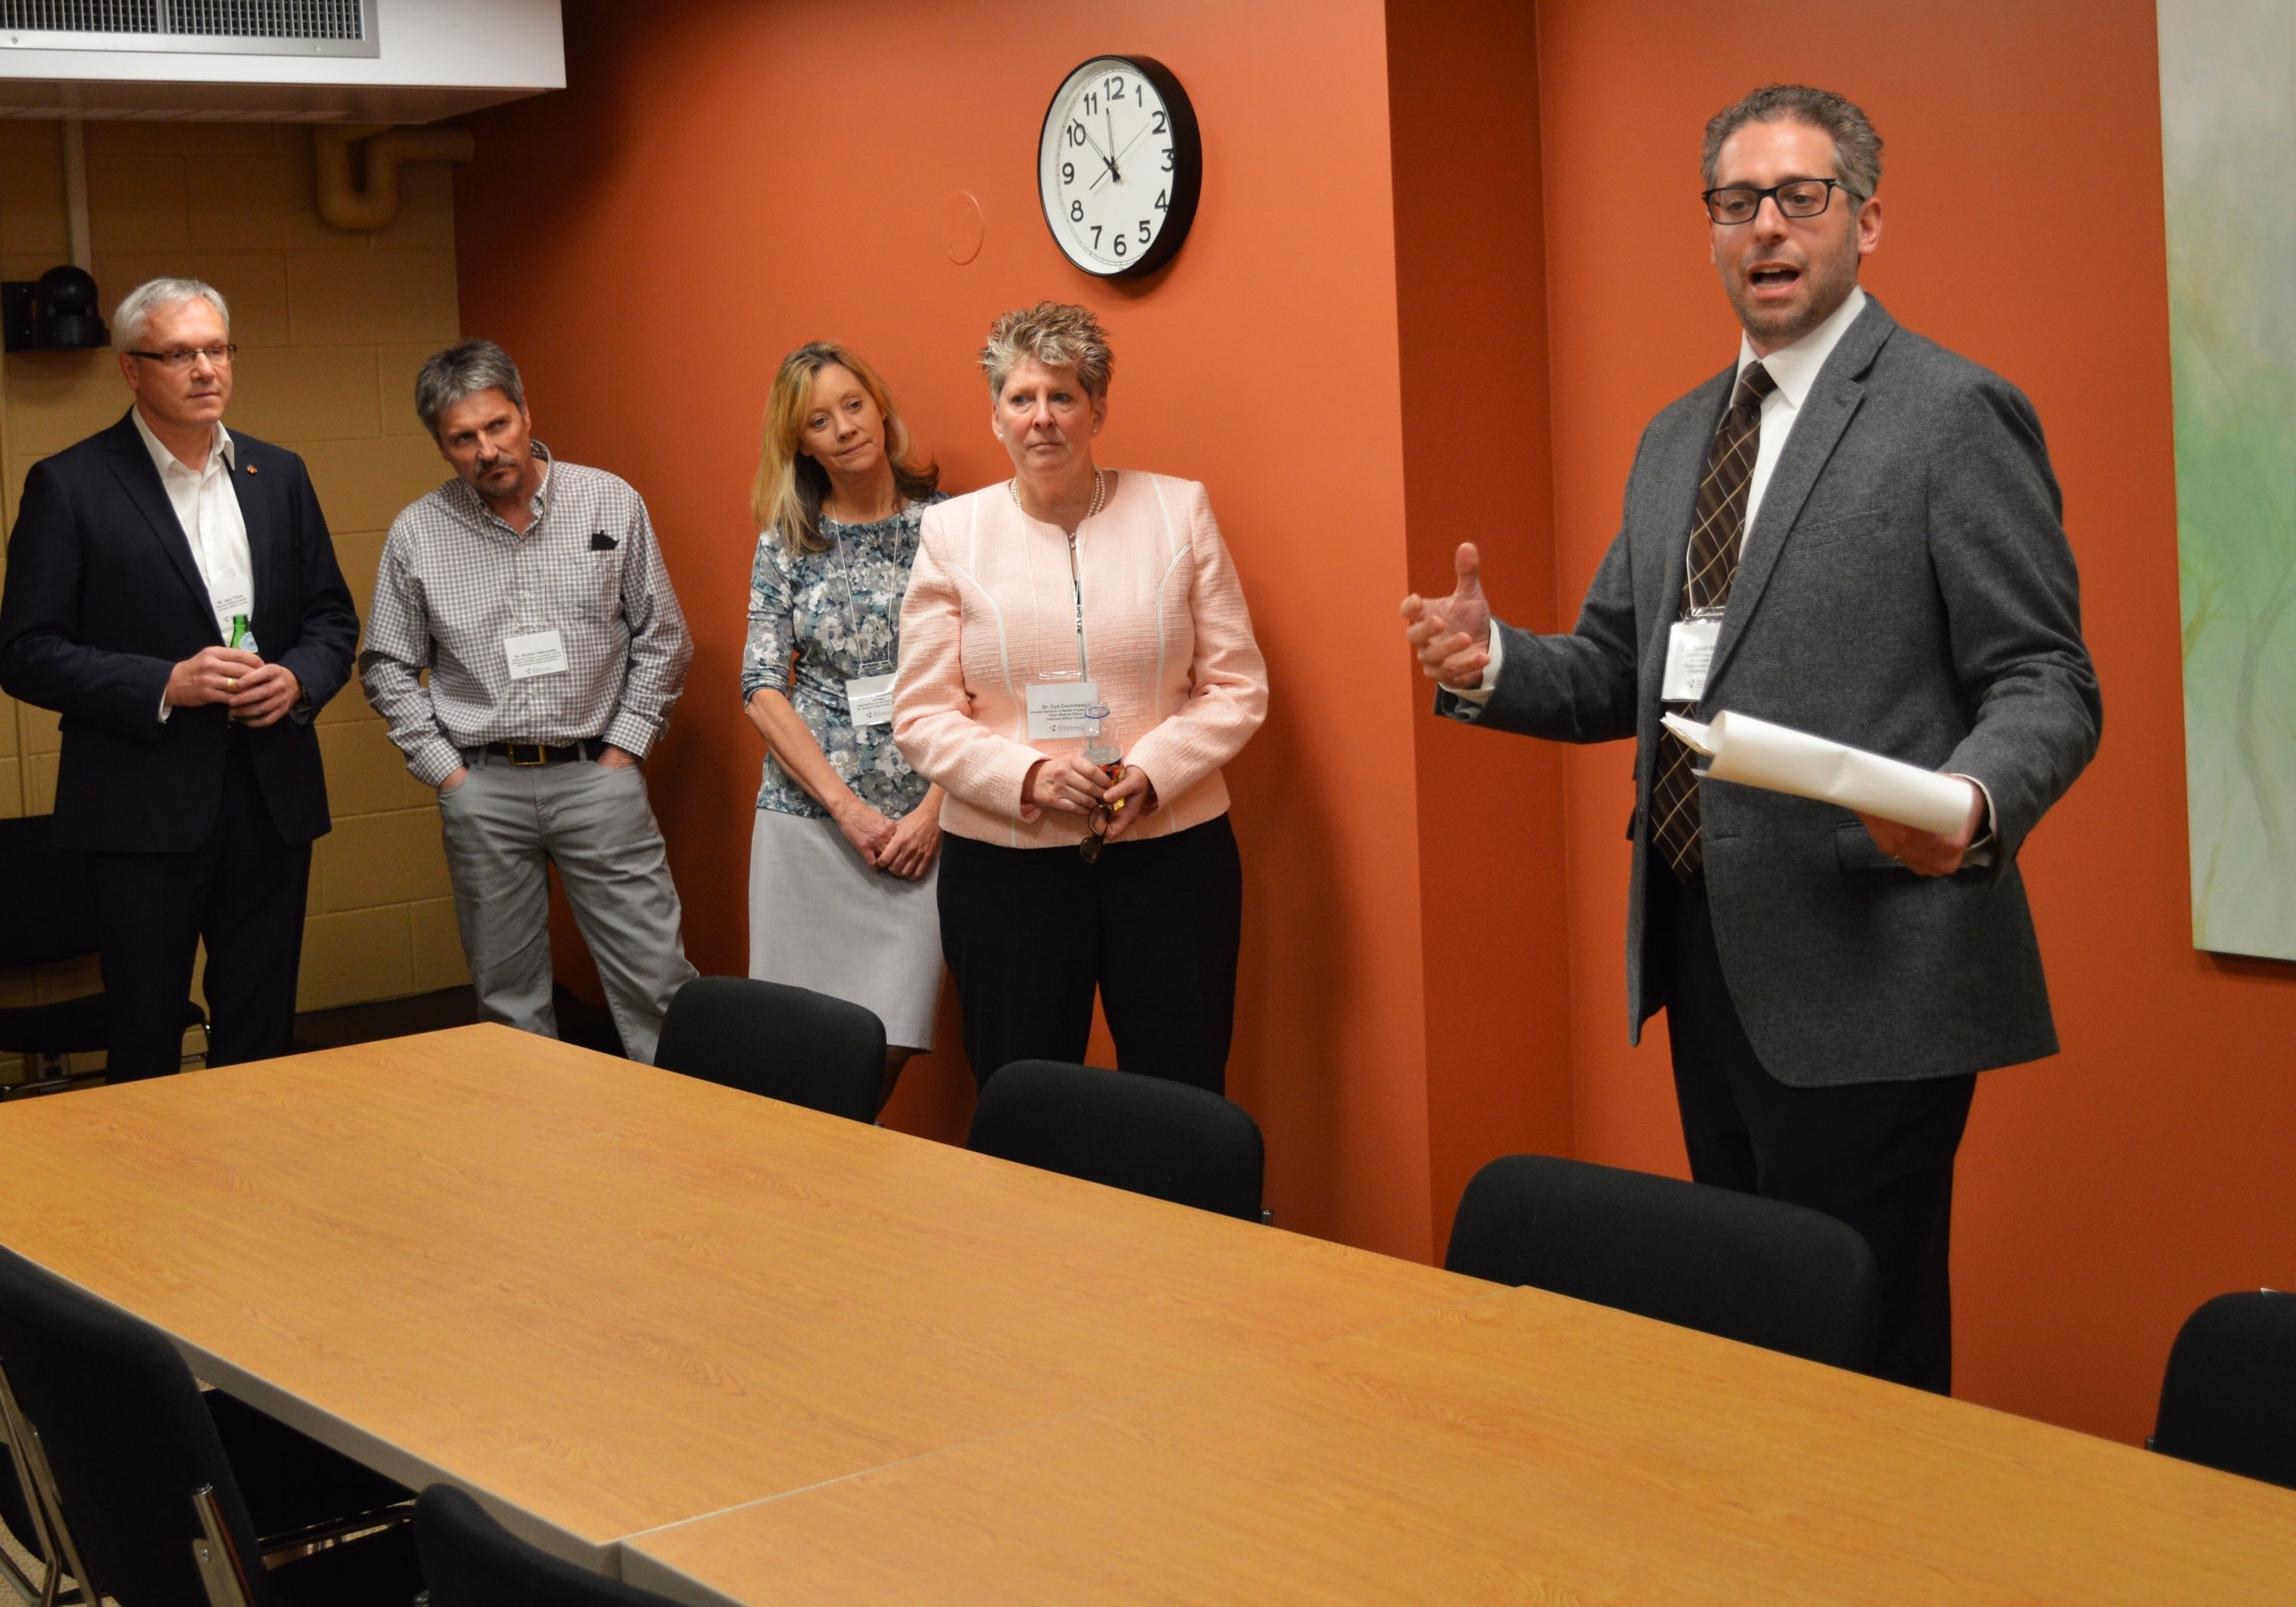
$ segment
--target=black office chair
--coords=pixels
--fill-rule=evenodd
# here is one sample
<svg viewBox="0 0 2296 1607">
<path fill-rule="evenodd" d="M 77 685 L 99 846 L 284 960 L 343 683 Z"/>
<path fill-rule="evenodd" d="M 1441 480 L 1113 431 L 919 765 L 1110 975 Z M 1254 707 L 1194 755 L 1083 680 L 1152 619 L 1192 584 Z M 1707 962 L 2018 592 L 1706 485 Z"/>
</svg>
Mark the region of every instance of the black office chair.
<svg viewBox="0 0 2296 1607">
<path fill-rule="evenodd" d="M 0 819 L 0 970 L 25 970 L 92 955 L 99 947 L 94 899 L 85 854 L 60 848 L 53 842 L 53 815 Z M 53 1091 L 97 1080 L 101 1072 L 64 1073 L 62 1056 L 104 1051 L 109 1044 L 105 995 L 99 992 L 49 1004 L 0 1008 L 0 1054 L 21 1054 L 29 1063 L 29 1081 L 0 1089 L 0 1098 Z M 205 1016 L 197 1005 L 186 999 L 184 1027 L 205 1027 Z"/>
<path fill-rule="evenodd" d="M 981 1091 L 971 1127 L 967 1147 L 980 1152 L 1246 1220 L 1260 1221 L 1265 1145 L 1258 1124 L 1240 1106 L 1206 1090 L 1161 1078 L 1047 1061 L 1021 1061 L 996 1070 Z"/>
<path fill-rule="evenodd" d="M 1879 1311 L 1879 1273 L 1873 1252 L 1855 1229 L 1814 1210 L 1719 1188 L 1558 1158 L 1521 1154 L 1494 1160 L 1479 1171 L 1463 1193 L 1446 1258 L 1447 1268 L 1502 1283 L 1529 1285 L 1844 1368 L 1861 1371 L 1872 1363 Z"/>
<path fill-rule="evenodd" d="M 427 1486 L 416 1500 L 414 1529 L 428 1587 L 428 1607 L 677 1607 L 667 1598 L 612 1579 L 554 1556 L 513 1536 L 464 1492 L 447 1484 Z"/>
<path fill-rule="evenodd" d="M 138 1607 L 404 1607 L 422 1587 L 404 1490 L 229 1398 L 201 1391 L 176 1349 L 154 1330 L 12 1254 L 0 1250 L 0 1424 L 22 1478 L 7 1519 L 26 1549 L 79 1584 L 87 1601 L 100 1594 Z M 280 1553 L 316 1544 L 322 1548 L 266 1567 Z M 389 1525 L 354 1540 L 336 1537 Z"/>
<path fill-rule="evenodd" d="M 2157 1452 L 2296 1489 L 2296 1293 L 2261 1290 L 2221 1295 L 2206 1301 L 2186 1320 L 2175 1341 L 2166 1370 L 2154 1432 L 2146 1444 Z"/>
<path fill-rule="evenodd" d="M 741 978 L 706 977 L 686 983 L 673 998 L 660 1034 L 655 1065 L 731 1087 L 865 1122 L 876 1118 L 884 1074 L 886 1043 L 882 1022 L 865 1007 L 798 987 Z"/>
</svg>

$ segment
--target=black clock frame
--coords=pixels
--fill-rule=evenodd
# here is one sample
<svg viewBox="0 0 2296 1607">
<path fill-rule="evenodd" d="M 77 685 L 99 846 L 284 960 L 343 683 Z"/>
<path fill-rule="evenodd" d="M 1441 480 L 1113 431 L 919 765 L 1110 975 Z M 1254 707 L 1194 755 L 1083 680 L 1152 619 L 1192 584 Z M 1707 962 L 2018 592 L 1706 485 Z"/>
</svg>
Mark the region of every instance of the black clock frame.
<svg viewBox="0 0 2296 1607">
<path fill-rule="evenodd" d="M 1113 53 L 1095 53 L 1064 73 L 1043 114 L 1036 155 L 1040 211 L 1063 260 L 1098 279 L 1139 278 L 1158 271 L 1171 260 L 1189 235 L 1200 200 L 1202 175 L 1202 152 L 1200 127 L 1190 99 L 1175 74 L 1156 59 Z M 1167 221 L 1149 250 L 1135 261 L 1117 269 L 1103 269 L 1077 264 L 1062 240 L 1056 217 L 1045 205 L 1042 190 L 1043 143 L 1062 92 L 1080 68 L 1099 61 L 1121 61 L 1157 91 L 1169 114 L 1174 142 L 1174 169 Z"/>
</svg>

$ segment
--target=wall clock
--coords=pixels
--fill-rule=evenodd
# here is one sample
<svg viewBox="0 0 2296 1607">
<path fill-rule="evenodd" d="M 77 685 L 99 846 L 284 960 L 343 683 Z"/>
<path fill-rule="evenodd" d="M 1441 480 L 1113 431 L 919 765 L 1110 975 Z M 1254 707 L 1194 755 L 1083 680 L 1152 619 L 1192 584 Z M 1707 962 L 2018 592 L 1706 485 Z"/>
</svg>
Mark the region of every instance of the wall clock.
<svg viewBox="0 0 2296 1607">
<path fill-rule="evenodd" d="M 1039 139 L 1040 202 L 1054 238 L 1070 260 L 1086 272 L 1105 278 L 1149 274 L 1170 260 L 1186 237 L 1196 210 L 1201 184 L 1201 147 L 1197 120 L 1185 92 L 1171 71 L 1152 59 L 1109 55 L 1089 59 L 1068 74 L 1051 101 Z"/>
</svg>

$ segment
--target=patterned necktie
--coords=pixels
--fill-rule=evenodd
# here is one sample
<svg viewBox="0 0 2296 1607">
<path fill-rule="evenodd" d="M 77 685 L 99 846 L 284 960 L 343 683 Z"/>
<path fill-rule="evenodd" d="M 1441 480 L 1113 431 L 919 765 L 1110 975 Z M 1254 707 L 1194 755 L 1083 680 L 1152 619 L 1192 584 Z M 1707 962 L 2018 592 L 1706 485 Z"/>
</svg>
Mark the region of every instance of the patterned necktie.
<svg viewBox="0 0 2296 1607">
<path fill-rule="evenodd" d="M 1748 490 L 1759 446 L 1762 402 L 1777 386 L 1759 362 L 1749 365 L 1740 375 L 1732 402 L 1717 430 L 1698 494 L 1678 618 L 1718 611 L 1726 605 L 1742 551 Z M 1652 838 L 1682 882 L 1690 883 L 1702 865 L 1699 800 L 1692 750 L 1670 731 L 1660 728 L 1658 774 L 1652 791 Z M 1685 705 L 1682 712 L 1694 714 L 1695 705 Z"/>
</svg>

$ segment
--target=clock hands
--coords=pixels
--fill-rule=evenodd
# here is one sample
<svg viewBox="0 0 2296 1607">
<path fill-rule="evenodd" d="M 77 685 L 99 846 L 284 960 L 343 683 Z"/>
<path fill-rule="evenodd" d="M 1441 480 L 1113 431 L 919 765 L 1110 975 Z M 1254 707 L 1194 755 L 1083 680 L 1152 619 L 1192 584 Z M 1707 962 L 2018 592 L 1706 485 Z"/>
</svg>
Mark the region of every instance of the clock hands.
<svg viewBox="0 0 2296 1607">
<path fill-rule="evenodd" d="M 1116 154 L 1117 160 L 1120 160 L 1144 135 L 1149 131 L 1152 121 L 1144 119 L 1139 130 L 1132 136 Z"/>
<path fill-rule="evenodd" d="M 1120 160 L 1151 128 L 1152 119 L 1144 119 L 1138 129 L 1111 157 L 1103 152 L 1103 156 L 1105 168 L 1103 174 L 1095 179 L 1088 189 L 1095 189 L 1102 179 L 1113 176 L 1121 184 Z M 1110 117 L 1110 143 L 1113 145 L 1112 112 Z M 1095 141 L 1095 148 L 1099 149 Z"/>
<path fill-rule="evenodd" d="M 1091 135 L 1087 127 L 1085 128 L 1085 135 L 1087 142 L 1100 156 L 1107 169 L 1108 174 L 1116 174 L 1120 183 L 1120 174 L 1117 174 L 1115 162 L 1095 137 Z M 1087 188 L 1095 187 L 1099 181 L 1096 177 L 1093 185 Z M 1078 127 L 1085 127 L 1079 119 Z"/>
</svg>

